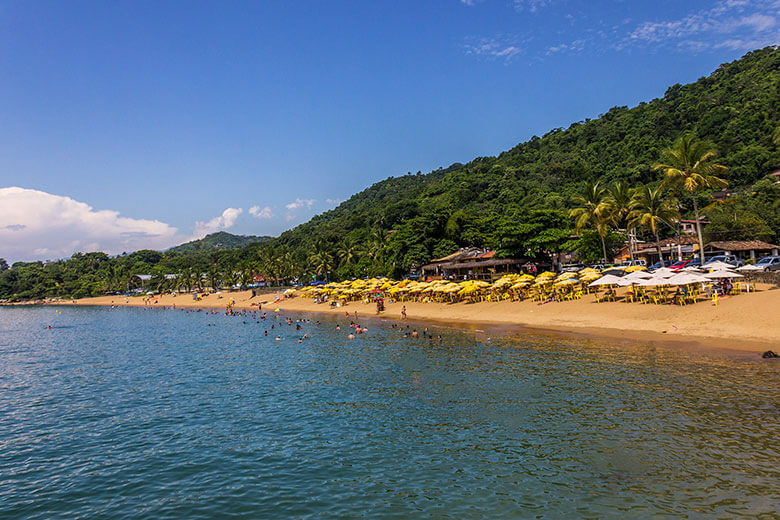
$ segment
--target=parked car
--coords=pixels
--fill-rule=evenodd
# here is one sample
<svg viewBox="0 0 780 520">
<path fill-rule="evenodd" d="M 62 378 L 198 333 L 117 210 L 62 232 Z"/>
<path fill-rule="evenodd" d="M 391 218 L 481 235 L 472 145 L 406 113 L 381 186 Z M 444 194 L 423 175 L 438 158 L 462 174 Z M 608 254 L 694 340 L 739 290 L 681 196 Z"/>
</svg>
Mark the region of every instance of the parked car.
<svg viewBox="0 0 780 520">
<path fill-rule="evenodd" d="M 670 267 L 673 263 L 669 260 L 662 260 L 664 261 L 659 261 L 651 265 L 648 269 L 649 271 L 653 271 L 662 267 Z"/>
<path fill-rule="evenodd" d="M 755 265 L 757 268 L 761 268 L 764 271 L 780 271 L 780 256 L 767 256 L 760 259 Z"/>
<path fill-rule="evenodd" d="M 670 269 L 677 271 L 681 270 L 688 267 L 701 267 L 701 258 L 695 258 L 693 259 L 683 260 L 675 263 L 670 266 Z"/>
<path fill-rule="evenodd" d="M 620 264 L 621 267 L 640 266 L 646 267 L 646 263 L 645 259 L 641 258 L 642 259 L 629 260 L 625 261 Z"/>
<path fill-rule="evenodd" d="M 734 255 L 715 255 L 717 256 L 710 257 L 704 265 L 706 266 L 711 263 L 718 261 L 726 263 L 732 265 L 736 267 L 741 267 L 745 262 Z"/>
<path fill-rule="evenodd" d="M 699 258 L 695 258 L 691 260 L 690 260 L 688 264 L 684 267 L 701 267 L 703 261 Z"/>
</svg>

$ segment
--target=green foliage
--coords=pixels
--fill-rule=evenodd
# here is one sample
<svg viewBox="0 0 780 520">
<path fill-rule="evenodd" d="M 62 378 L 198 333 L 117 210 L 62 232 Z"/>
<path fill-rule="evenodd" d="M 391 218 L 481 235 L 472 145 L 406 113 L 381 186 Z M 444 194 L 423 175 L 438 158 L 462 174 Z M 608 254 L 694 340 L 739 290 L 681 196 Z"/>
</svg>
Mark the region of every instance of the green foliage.
<svg viewBox="0 0 780 520">
<path fill-rule="evenodd" d="M 583 232 L 578 240 L 572 241 L 569 245 L 577 252 L 578 258 L 581 262 L 592 263 L 601 262 L 603 253 L 602 246 L 602 237 L 597 231 L 591 230 Z M 612 257 L 625 240 L 625 235 L 615 231 L 608 231 L 604 238 L 604 246 L 607 252 L 608 258 Z"/>
<path fill-rule="evenodd" d="M 187 244 L 166 252 L 142 251 L 113 258 L 91 254 L 56 262 L 17 264 L 0 273 L 0 298 L 35 298 L 45 296 L 92 295 L 127 289 L 131 274 L 177 273 L 176 287 L 245 284 L 249 273 L 262 273 L 275 283 L 326 276 L 330 279 L 380 275 L 399 276 L 461 246 L 495 247 L 500 255 L 543 259 L 564 248 L 575 227 L 568 211 L 584 205 L 574 197 L 587 194 L 587 184 L 605 189 L 584 226 L 581 238 L 573 242 L 582 260 L 598 260 L 615 246 L 621 235 L 610 230 L 628 225 L 626 198 L 630 189 L 657 185 L 665 175 L 652 167 L 658 162 L 673 162 L 662 154 L 687 132 L 708 144 L 704 151 L 719 150 L 717 162 L 729 170 L 703 173 L 725 177 L 740 203 L 736 225 L 723 229 L 729 219 L 706 207 L 717 223 L 712 232 L 732 232 L 748 223 L 760 227 L 760 236 L 768 236 L 762 222 L 778 237 L 780 233 L 780 194 L 777 187 L 763 177 L 780 166 L 780 149 L 772 139 L 780 117 L 780 48 L 766 47 L 720 67 L 709 76 L 687 85 L 673 85 L 662 97 L 632 108 L 614 107 L 597 119 L 582 121 L 529 140 L 496 157 L 482 157 L 425 174 L 391 177 L 373 185 L 336 207 L 272 239 L 229 249 L 214 246 L 228 243 L 224 234 L 211 235 L 196 245 Z M 719 183 L 703 183 L 693 195 L 680 198 L 678 211 L 687 216 L 710 203 L 709 192 Z M 658 231 L 661 236 L 674 232 L 664 224 Z"/>
<path fill-rule="evenodd" d="M 169 249 L 169 252 L 207 251 L 219 249 L 235 249 L 243 247 L 253 243 L 264 242 L 272 238 L 268 236 L 241 236 L 222 231 L 210 234 L 201 239 L 191 241 Z"/>
</svg>

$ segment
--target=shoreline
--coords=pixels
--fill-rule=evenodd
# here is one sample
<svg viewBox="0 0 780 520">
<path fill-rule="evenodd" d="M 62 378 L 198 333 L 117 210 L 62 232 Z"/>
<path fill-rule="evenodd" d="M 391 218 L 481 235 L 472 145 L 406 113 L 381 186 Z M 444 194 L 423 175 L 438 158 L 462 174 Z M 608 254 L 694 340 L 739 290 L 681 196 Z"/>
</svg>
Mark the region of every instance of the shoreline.
<svg viewBox="0 0 780 520">
<path fill-rule="evenodd" d="M 212 294 L 200 301 L 195 301 L 187 294 L 158 296 L 155 303 L 147 304 L 139 297 L 107 296 L 64 301 L 46 301 L 44 305 L 95 306 L 136 306 L 154 308 L 170 307 L 224 310 L 231 298 L 235 301 L 234 310 L 257 310 L 257 303 L 271 299 L 261 307 L 266 313 L 278 309 L 290 312 L 302 312 L 345 318 L 345 311 L 363 318 L 401 321 L 401 306 L 406 306 L 409 323 L 438 325 L 470 330 L 493 329 L 497 334 L 518 333 L 564 336 L 646 344 L 695 351 L 715 351 L 758 355 L 767 350 L 780 351 L 780 291 L 767 284 L 756 292 L 723 299 L 717 306 L 704 302 L 684 307 L 617 302 L 596 303 L 591 294 L 580 300 L 539 304 L 535 302 L 430 303 L 408 302 L 387 303 L 384 314 L 377 315 L 373 304 L 351 302 L 343 307 L 333 308 L 298 296 L 273 302 L 282 294 L 268 293 L 251 299 L 251 291 L 224 293 L 221 299 Z"/>
</svg>

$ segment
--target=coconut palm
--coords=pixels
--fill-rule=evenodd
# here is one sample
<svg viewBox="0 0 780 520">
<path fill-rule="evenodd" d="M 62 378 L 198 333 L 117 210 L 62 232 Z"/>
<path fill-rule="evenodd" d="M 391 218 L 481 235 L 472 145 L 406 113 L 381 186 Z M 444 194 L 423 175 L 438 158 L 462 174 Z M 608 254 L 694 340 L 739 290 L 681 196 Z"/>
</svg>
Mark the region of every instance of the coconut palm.
<svg viewBox="0 0 780 520">
<path fill-rule="evenodd" d="M 690 194 L 693 203 L 696 227 L 698 237 L 700 257 L 703 263 L 704 244 L 699 219 L 699 214 L 696 194 L 700 189 L 726 187 L 728 182 L 716 176 L 725 173 L 729 168 L 714 162 L 718 152 L 707 143 L 702 141 L 696 141 L 692 133 L 684 133 L 672 146 L 662 152 L 662 162 L 655 164 L 652 168 L 662 170 L 667 178 L 663 181 L 663 186 L 670 185 L 682 188 Z"/>
<path fill-rule="evenodd" d="M 580 195 L 574 197 L 573 202 L 578 206 L 570 210 L 570 216 L 575 219 L 575 227 L 578 232 L 590 225 L 595 228 L 601 240 L 604 262 L 607 262 L 607 254 L 605 242 L 605 238 L 607 234 L 610 221 L 608 213 L 608 208 L 605 199 L 606 190 L 600 186 L 599 182 L 594 183 L 587 183 L 584 192 Z"/>
<path fill-rule="evenodd" d="M 215 291 L 219 290 L 220 278 L 220 273 L 216 266 L 212 265 L 209 269 L 207 275 L 208 281 L 211 288 Z"/>
<path fill-rule="evenodd" d="M 240 273 L 240 281 L 242 289 L 246 289 L 249 285 L 253 283 L 254 275 L 253 268 L 249 265 L 245 265 Z"/>
<path fill-rule="evenodd" d="M 622 182 L 617 182 L 608 189 L 604 201 L 605 211 L 614 226 L 619 230 L 625 230 L 629 233 L 627 222 L 628 215 L 631 210 L 630 206 L 635 190 L 626 183 Z M 630 259 L 634 260 L 633 251 L 633 239 L 629 248 Z"/>
<path fill-rule="evenodd" d="M 333 257 L 330 252 L 322 248 L 319 248 L 315 243 L 315 251 L 309 256 L 308 261 L 316 275 L 325 275 L 326 279 L 328 278 L 328 273 L 334 269 L 334 264 Z"/>
<path fill-rule="evenodd" d="M 337 254 L 340 260 L 342 265 L 350 265 L 358 259 L 362 251 L 358 244 L 352 240 L 348 239 L 340 244 Z"/>
<path fill-rule="evenodd" d="M 673 198 L 667 198 L 662 187 L 653 188 L 646 186 L 637 189 L 630 203 L 631 210 L 628 216 L 629 226 L 640 226 L 650 230 L 655 238 L 659 260 L 663 260 L 658 231 L 659 224 L 665 223 L 671 226 L 679 219 L 679 213 L 677 209 L 677 201 Z"/>
</svg>

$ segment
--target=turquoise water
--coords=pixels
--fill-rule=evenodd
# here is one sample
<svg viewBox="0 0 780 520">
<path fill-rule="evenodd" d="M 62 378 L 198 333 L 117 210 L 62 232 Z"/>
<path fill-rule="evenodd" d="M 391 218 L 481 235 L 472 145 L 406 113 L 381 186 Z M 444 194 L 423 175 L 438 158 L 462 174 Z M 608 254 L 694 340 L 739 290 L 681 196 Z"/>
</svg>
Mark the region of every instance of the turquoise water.
<svg viewBox="0 0 780 520">
<path fill-rule="evenodd" d="M 348 342 L 345 321 L 337 332 L 335 318 L 304 324 L 301 333 L 282 323 L 202 313 L 138 309 L 28 307 L 0 309 L 0 519 L 101 518 L 453 518 L 780 518 L 780 364 L 760 360 L 684 354 L 664 349 L 601 346 L 572 339 L 539 336 L 490 338 L 483 334 L 436 329 L 443 341 L 405 338 L 392 326 L 368 323 L 368 333 Z M 302 332 L 311 337 L 298 344 Z"/>
</svg>

